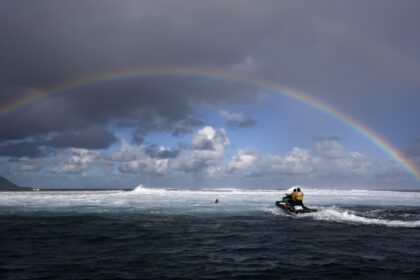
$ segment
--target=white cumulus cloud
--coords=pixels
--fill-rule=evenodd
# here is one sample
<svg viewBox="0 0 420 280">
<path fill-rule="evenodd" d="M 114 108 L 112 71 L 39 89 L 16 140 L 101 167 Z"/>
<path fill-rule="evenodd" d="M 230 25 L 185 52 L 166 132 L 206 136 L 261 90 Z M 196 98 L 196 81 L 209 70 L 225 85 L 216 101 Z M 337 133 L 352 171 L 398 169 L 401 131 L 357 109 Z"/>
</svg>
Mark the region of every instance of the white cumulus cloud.
<svg viewBox="0 0 420 280">
<path fill-rule="evenodd" d="M 238 170 L 249 170 L 257 159 L 257 153 L 255 150 L 251 149 L 240 149 L 230 160 L 226 166 L 226 171 L 229 172 L 234 172 Z"/>
<path fill-rule="evenodd" d="M 225 157 L 226 149 L 231 144 L 225 130 L 221 128 L 214 128 L 210 126 L 206 126 L 193 134 L 192 141 L 190 146 L 192 151 L 189 153 L 185 153 L 177 162 L 177 168 L 181 171 L 189 173 L 199 173 L 212 165 L 220 163 Z"/>
</svg>

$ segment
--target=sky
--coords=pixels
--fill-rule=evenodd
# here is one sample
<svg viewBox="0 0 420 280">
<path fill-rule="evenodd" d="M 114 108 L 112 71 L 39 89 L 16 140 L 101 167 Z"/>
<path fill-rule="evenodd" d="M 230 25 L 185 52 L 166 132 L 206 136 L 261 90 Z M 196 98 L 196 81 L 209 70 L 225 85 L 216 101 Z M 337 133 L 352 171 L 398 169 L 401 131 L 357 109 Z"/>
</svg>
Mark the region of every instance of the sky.
<svg viewBox="0 0 420 280">
<path fill-rule="evenodd" d="M 195 188 L 205 187 L 278 188 L 294 185 L 324 188 L 415 189 L 420 188 L 420 64 L 419 1 L 308 1 L 128 1 L 88 0 L 63 1 L 51 0 L 25 1 L 3 0 L 0 7 L 0 175 L 21 185 L 51 188 L 129 188 L 140 185 L 160 187 Z"/>
</svg>

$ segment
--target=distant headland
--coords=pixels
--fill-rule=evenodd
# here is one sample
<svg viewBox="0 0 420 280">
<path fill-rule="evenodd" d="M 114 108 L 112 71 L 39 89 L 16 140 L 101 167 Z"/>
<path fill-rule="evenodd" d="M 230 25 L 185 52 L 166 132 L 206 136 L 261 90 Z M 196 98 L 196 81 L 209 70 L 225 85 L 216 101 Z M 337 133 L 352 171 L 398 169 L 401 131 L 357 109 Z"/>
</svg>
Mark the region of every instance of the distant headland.
<svg viewBox="0 0 420 280">
<path fill-rule="evenodd" d="M 27 187 L 21 187 L 13 183 L 5 178 L 0 176 L 0 191 L 31 191 L 34 189 Z"/>
</svg>

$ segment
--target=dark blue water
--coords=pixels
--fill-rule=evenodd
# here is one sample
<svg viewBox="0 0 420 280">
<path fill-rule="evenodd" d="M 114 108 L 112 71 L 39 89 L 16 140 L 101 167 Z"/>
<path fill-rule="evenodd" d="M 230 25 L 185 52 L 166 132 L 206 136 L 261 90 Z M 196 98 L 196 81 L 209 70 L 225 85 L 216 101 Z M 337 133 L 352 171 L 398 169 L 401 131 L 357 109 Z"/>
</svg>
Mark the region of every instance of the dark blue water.
<svg viewBox="0 0 420 280">
<path fill-rule="evenodd" d="M 186 215 L 180 214 L 122 213 L 80 213 L 58 212 L 12 213 L 3 211 L 0 215 L 0 279 L 233 279 L 420 279 L 420 227 L 391 227 L 383 225 L 321 221 L 311 218 L 296 218 L 259 211 L 231 214 L 207 213 Z M 390 216 L 404 213 L 419 214 L 420 208 L 399 208 L 384 214 Z"/>
</svg>

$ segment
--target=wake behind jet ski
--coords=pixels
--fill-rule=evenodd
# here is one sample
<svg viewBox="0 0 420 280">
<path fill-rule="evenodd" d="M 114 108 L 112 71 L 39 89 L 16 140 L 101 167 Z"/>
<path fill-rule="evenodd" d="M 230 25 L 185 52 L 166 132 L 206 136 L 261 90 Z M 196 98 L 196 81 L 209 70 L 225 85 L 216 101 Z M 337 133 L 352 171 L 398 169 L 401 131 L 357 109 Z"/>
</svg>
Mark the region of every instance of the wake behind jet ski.
<svg viewBox="0 0 420 280">
<path fill-rule="evenodd" d="M 287 190 L 285 195 L 282 199 L 281 201 L 276 201 L 275 205 L 280 208 L 290 213 L 298 214 L 301 213 L 307 213 L 314 212 L 318 211 L 315 209 L 311 209 L 303 205 L 303 193 L 300 188 L 300 187 L 295 186 L 297 187 L 292 187 Z"/>
</svg>

